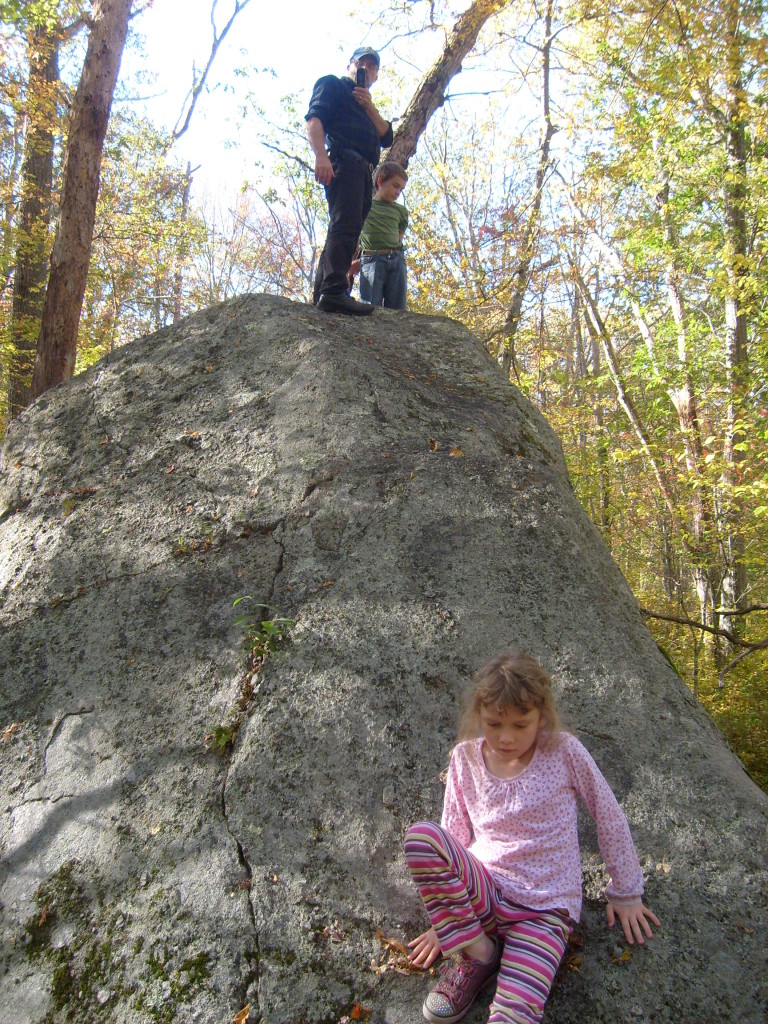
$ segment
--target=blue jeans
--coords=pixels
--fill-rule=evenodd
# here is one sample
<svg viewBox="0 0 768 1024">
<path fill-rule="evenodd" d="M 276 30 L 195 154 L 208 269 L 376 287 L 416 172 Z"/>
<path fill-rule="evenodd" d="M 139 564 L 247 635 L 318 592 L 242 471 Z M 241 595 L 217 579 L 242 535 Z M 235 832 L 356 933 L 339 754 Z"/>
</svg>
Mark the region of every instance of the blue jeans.
<svg viewBox="0 0 768 1024">
<path fill-rule="evenodd" d="M 407 274 L 405 257 L 402 251 L 395 252 L 361 257 L 361 266 L 359 286 L 361 299 L 376 306 L 382 305 L 388 309 L 406 310 Z"/>
</svg>

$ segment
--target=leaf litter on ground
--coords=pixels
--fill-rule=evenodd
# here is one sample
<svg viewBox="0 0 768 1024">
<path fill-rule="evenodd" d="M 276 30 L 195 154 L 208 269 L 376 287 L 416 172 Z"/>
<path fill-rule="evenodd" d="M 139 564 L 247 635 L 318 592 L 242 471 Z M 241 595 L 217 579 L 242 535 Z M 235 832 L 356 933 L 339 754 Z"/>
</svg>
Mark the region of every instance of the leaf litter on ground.
<svg viewBox="0 0 768 1024">
<path fill-rule="evenodd" d="M 381 929 L 377 929 L 375 934 L 383 949 L 383 954 L 386 958 L 379 963 L 371 962 L 371 968 L 377 975 L 390 971 L 406 975 L 423 975 L 425 971 L 410 961 L 407 949 L 403 942 L 393 937 L 388 937 Z M 431 968 L 429 973 L 434 973 Z"/>
</svg>

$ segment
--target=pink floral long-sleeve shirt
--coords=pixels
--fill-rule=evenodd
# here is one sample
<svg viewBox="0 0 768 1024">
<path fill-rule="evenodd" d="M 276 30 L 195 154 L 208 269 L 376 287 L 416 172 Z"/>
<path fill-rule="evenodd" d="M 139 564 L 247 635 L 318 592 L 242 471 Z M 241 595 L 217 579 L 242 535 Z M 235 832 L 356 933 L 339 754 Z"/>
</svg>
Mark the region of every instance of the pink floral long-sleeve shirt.
<svg viewBox="0 0 768 1024">
<path fill-rule="evenodd" d="M 516 778 L 500 779 L 489 772 L 482 756 L 483 737 L 459 743 L 453 750 L 446 785 L 442 825 L 486 866 L 506 898 L 533 909 L 565 909 L 574 921 L 579 921 L 582 900 L 581 865 L 577 831 L 577 796 L 581 797 L 596 823 L 600 850 L 611 878 L 605 893 L 614 904 L 631 905 L 642 900 L 643 876 L 626 819 L 612 791 L 588 751 L 575 736 L 563 732 L 546 747 L 538 746 L 531 761 Z"/>
</svg>

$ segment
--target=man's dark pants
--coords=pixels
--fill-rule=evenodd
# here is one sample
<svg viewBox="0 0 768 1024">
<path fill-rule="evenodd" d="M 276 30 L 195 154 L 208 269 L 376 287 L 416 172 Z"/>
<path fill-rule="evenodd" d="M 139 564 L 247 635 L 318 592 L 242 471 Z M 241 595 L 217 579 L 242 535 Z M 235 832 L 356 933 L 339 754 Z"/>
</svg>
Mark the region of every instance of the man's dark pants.
<svg viewBox="0 0 768 1024">
<path fill-rule="evenodd" d="M 347 275 L 357 247 L 364 220 L 371 208 L 373 191 L 370 164 L 351 150 L 346 150 L 341 154 L 330 153 L 335 176 L 325 188 L 329 211 L 329 226 L 325 246 L 320 258 L 314 285 L 313 299 L 316 303 L 321 293 L 340 294 L 348 291 Z"/>
</svg>

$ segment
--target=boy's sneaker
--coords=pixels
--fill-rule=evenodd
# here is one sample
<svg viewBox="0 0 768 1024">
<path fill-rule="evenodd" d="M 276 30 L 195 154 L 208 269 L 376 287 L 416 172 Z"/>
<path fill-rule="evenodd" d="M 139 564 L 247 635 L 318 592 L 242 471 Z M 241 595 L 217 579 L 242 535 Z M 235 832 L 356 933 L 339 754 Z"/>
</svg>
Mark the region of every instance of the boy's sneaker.
<svg viewBox="0 0 768 1024">
<path fill-rule="evenodd" d="M 443 964 L 441 968 L 442 977 L 427 997 L 423 1005 L 423 1014 L 426 1019 L 434 1024 L 454 1024 L 466 1015 L 478 994 L 497 975 L 500 965 L 502 948 L 497 938 L 493 938 L 496 948 L 490 962 L 485 963 L 472 958 L 461 952 L 453 959 Z"/>
</svg>

